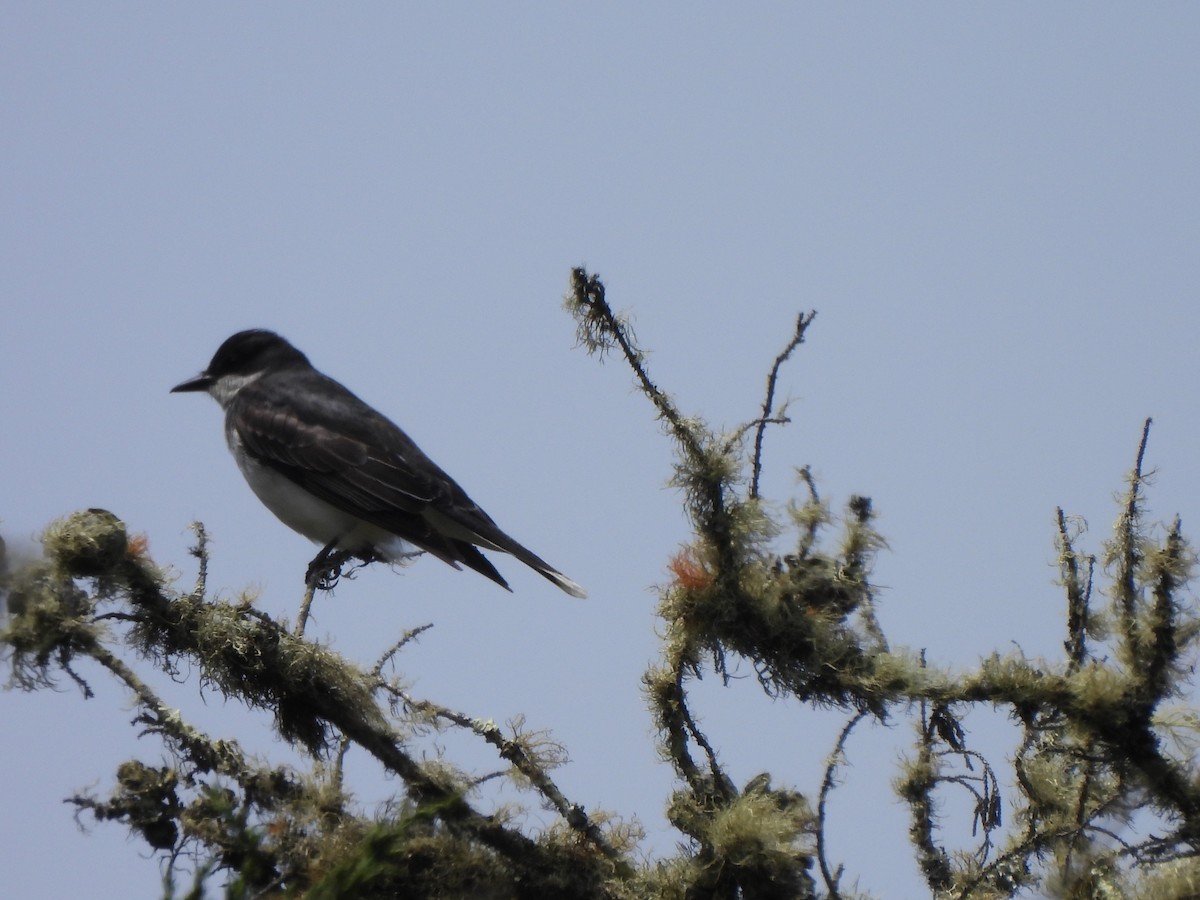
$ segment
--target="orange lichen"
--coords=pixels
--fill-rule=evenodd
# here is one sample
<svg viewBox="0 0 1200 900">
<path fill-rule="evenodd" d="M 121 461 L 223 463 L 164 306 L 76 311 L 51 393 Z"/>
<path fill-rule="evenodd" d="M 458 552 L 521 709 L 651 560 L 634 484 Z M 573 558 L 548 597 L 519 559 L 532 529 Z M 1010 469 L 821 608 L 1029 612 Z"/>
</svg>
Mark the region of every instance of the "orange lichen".
<svg viewBox="0 0 1200 900">
<path fill-rule="evenodd" d="M 146 559 L 148 556 L 148 536 L 143 533 L 130 535 L 127 542 L 127 552 L 130 557 L 136 559 Z"/>
<path fill-rule="evenodd" d="M 687 590 L 699 590 L 710 586 L 713 580 L 712 574 L 708 571 L 695 548 L 686 545 L 672 558 L 668 565 L 669 569 L 675 577 L 676 583 Z"/>
</svg>

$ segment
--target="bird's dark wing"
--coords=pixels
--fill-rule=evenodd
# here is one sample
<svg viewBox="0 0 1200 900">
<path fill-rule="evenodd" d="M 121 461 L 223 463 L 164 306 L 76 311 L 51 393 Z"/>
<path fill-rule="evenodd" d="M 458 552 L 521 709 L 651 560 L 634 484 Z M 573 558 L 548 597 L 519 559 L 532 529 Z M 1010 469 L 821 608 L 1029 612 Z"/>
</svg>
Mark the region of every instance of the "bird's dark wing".
<svg viewBox="0 0 1200 900">
<path fill-rule="evenodd" d="M 471 521 L 484 530 L 500 530 L 478 506 L 395 425 L 336 382 L 315 372 L 290 372 L 276 377 L 287 379 L 288 384 L 263 384 L 263 379 L 245 386 L 228 406 L 228 426 L 235 431 L 244 451 L 258 462 L 277 471 L 327 503 L 394 534 L 457 567 L 461 563 L 508 587 L 493 565 L 473 546 Z M 453 521 L 464 520 L 463 535 L 448 534 L 427 516 L 433 510 Z M 282 395 L 289 399 L 286 405 L 271 399 Z"/>
</svg>

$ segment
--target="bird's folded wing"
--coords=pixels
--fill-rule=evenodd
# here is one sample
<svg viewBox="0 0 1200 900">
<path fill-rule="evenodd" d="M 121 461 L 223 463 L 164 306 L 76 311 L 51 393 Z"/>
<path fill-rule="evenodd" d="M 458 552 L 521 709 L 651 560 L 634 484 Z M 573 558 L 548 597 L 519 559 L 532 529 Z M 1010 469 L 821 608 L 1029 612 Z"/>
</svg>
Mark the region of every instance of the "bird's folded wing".
<svg viewBox="0 0 1200 900">
<path fill-rule="evenodd" d="M 438 472 L 417 448 L 390 423 L 357 422 L 357 429 L 368 433 L 349 434 L 303 410 L 290 410 L 256 399 L 251 392 L 245 391 L 229 409 L 229 426 L 235 430 L 244 450 L 255 460 L 274 469 L 337 508 L 387 527 L 386 519 L 396 513 L 420 514 L 431 503 L 437 504 L 446 496 L 447 488 L 438 477 Z"/>
</svg>

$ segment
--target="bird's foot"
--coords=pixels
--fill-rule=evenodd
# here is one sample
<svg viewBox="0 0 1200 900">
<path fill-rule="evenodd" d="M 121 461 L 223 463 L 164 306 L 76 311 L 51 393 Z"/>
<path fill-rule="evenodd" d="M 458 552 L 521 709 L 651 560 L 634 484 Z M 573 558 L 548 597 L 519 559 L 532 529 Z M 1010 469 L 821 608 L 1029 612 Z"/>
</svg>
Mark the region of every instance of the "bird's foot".
<svg viewBox="0 0 1200 900">
<path fill-rule="evenodd" d="M 306 586 L 311 586 L 314 590 L 329 591 L 335 587 L 342 574 L 342 566 L 355 555 L 351 552 L 337 549 L 330 545 L 322 549 L 310 563 L 306 571 L 305 582 Z"/>
</svg>

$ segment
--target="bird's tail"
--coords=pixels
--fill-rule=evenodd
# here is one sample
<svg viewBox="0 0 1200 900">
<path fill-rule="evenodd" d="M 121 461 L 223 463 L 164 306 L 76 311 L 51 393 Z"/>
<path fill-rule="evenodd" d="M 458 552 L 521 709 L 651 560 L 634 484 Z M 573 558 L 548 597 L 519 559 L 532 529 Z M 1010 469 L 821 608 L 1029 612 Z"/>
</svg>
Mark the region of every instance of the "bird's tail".
<svg viewBox="0 0 1200 900">
<path fill-rule="evenodd" d="M 529 563 L 535 570 L 556 585 L 562 590 L 572 596 L 581 599 L 586 599 L 587 593 L 584 588 L 553 568 L 545 564 L 535 565 Z"/>
<path fill-rule="evenodd" d="M 498 532 L 499 540 L 494 540 L 494 547 L 513 556 L 543 576 L 571 596 L 585 600 L 588 594 L 584 588 L 551 566 L 538 556 L 502 532 Z"/>
<path fill-rule="evenodd" d="M 515 541 L 506 537 L 505 544 L 489 541 L 485 546 L 491 549 L 507 553 L 524 563 L 571 596 L 585 600 L 588 594 L 584 588 L 555 569 L 539 557 Z M 491 563 L 472 543 L 456 542 L 458 553 L 458 561 L 479 572 L 507 589 L 511 590 L 508 584 Z M 458 566 L 456 561 L 448 560 L 452 564 Z"/>
<path fill-rule="evenodd" d="M 424 515 L 436 532 L 456 547 L 458 553 L 438 554 L 453 565 L 457 561 L 462 562 L 508 589 L 508 584 L 476 547 L 508 553 L 540 574 L 571 596 L 582 599 L 587 597 L 586 590 L 547 563 L 537 555 L 503 532 L 476 506 L 477 520 L 468 524 L 433 510 L 425 510 Z"/>
</svg>

